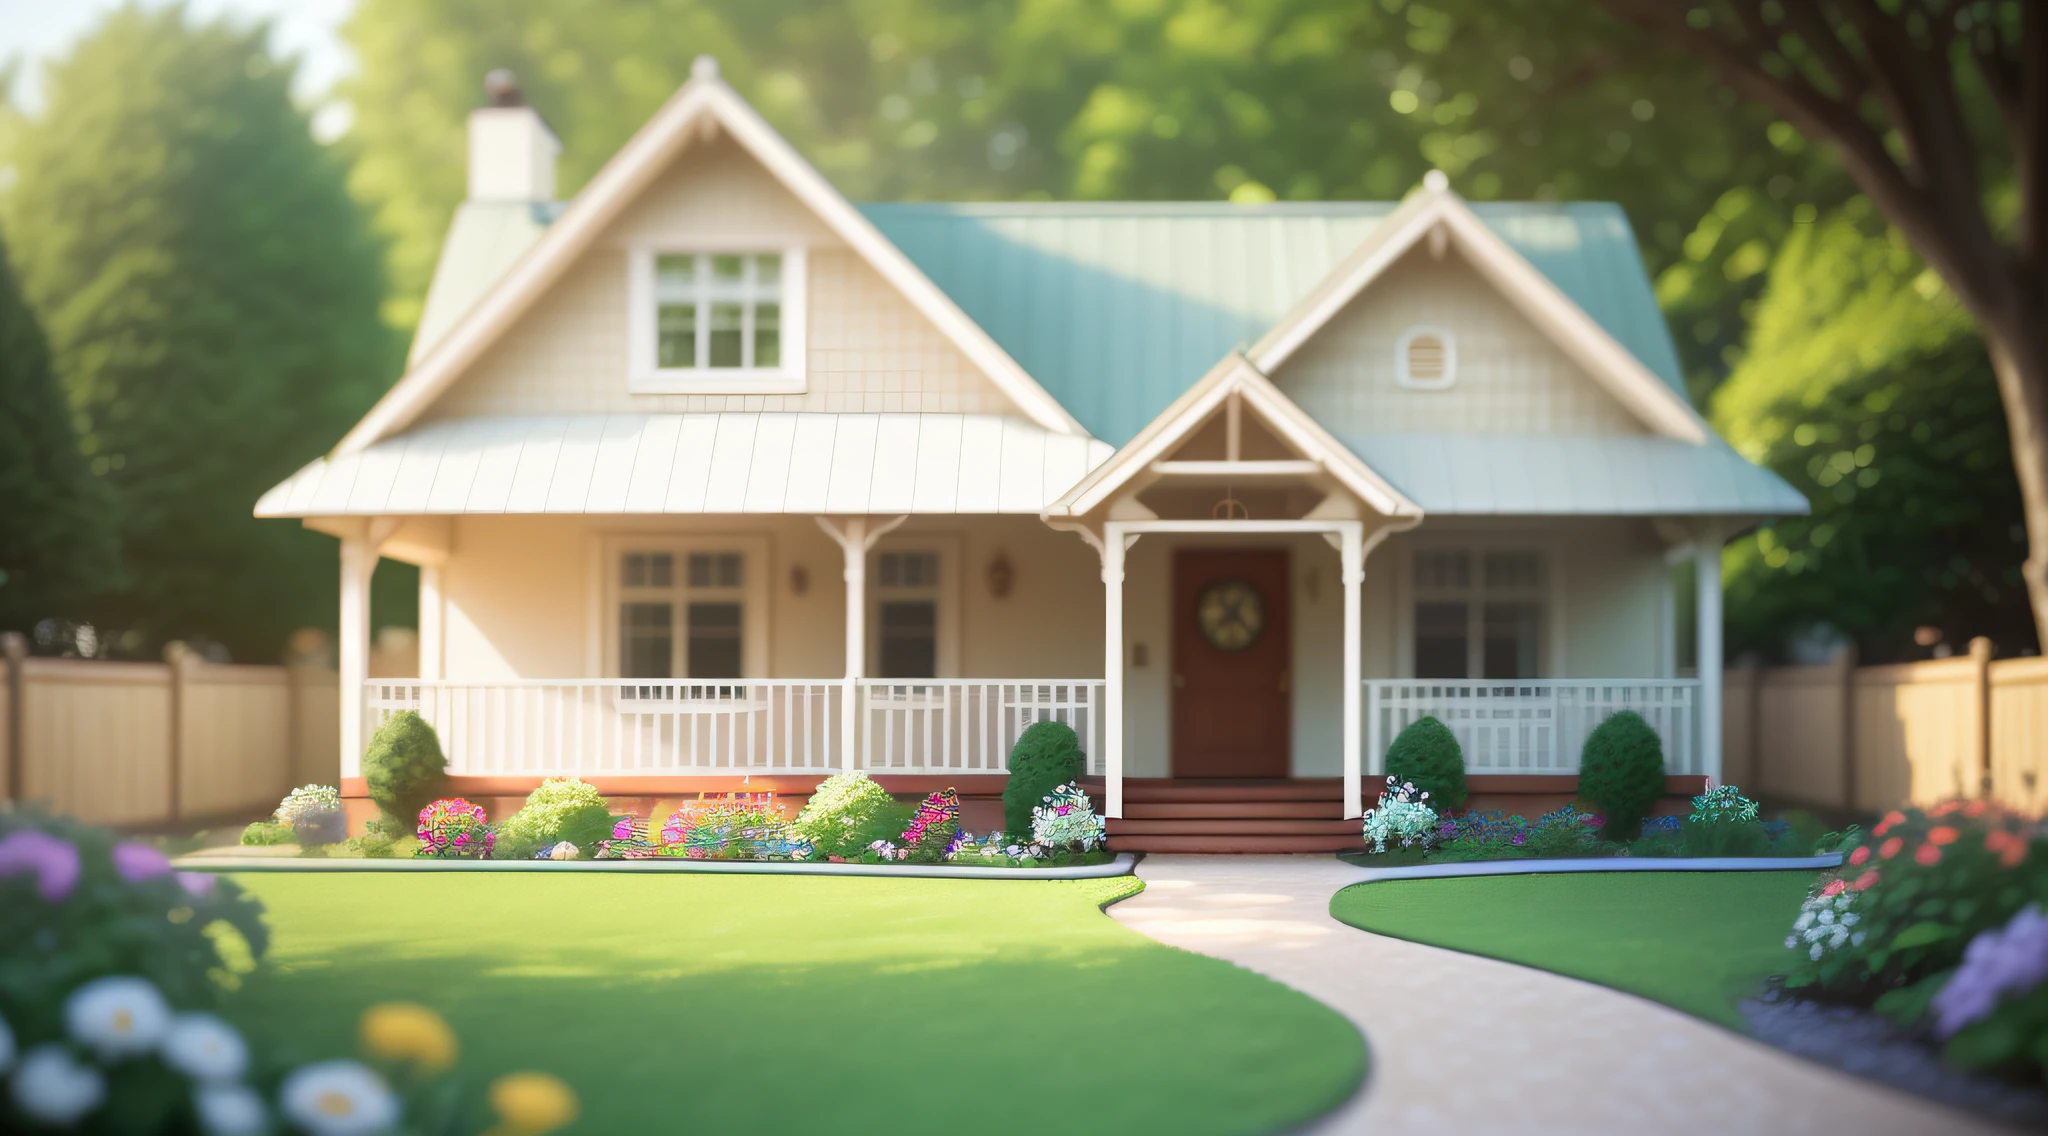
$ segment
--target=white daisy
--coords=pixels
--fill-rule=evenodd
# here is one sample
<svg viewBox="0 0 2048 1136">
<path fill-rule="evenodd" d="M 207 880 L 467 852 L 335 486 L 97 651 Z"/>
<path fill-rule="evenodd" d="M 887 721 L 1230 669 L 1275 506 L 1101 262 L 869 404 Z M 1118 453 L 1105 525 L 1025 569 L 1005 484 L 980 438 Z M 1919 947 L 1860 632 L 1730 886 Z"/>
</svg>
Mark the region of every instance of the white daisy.
<svg viewBox="0 0 2048 1136">
<path fill-rule="evenodd" d="M 247 1068 L 248 1048 L 234 1029 L 213 1015 L 202 1013 L 185 1013 L 174 1018 L 161 1047 L 162 1057 L 166 1064 L 196 1081 L 209 1083 L 239 1080 Z"/>
<path fill-rule="evenodd" d="M 209 1136 L 260 1136 L 270 1128 L 266 1107 L 261 1097 L 249 1088 L 236 1084 L 215 1084 L 200 1087 L 195 1093 L 194 1104 L 201 1129 Z"/>
<path fill-rule="evenodd" d="M 98 1070 L 77 1062 L 61 1047 L 45 1043 L 26 1052 L 12 1079 L 12 1099 L 22 1113 L 46 1124 L 69 1127 L 98 1107 L 105 1100 L 106 1088 L 104 1079 Z"/>
<path fill-rule="evenodd" d="M 170 1023 L 171 1011 L 156 988 L 145 979 L 129 976 L 113 976 L 94 980 L 74 991 L 65 1007 L 65 1019 L 73 1038 L 94 1050 L 103 1062 L 147 1053 L 162 1040 Z"/>
<path fill-rule="evenodd" d="M 280 1089 L 280 1107 L 287 1118 L 314 1136 L 376 1136 L 394 1127 L 400 1119 L 399 1102 L 382 1080 L 366 1066 L 347 1060 L 333 1060 L 302 1066 L 287 1077 Z"/>
</svg>

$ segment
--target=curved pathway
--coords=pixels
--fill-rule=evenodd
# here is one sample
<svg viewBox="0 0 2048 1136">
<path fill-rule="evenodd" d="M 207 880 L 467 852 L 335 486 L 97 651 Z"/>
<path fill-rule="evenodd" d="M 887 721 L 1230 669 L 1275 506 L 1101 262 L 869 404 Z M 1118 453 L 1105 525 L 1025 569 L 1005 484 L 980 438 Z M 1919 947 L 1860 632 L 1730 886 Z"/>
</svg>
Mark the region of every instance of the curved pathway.
<svg viewBox="0 0 2048 1136">
<path fill-rule="evenodd" d="M 1137 868 L 1147 890 L 1108 909 L 1111 917 L 1162 942 L 1236 963 L 1297 988 L 1345 1014 L 1368 1036 L 1372 1072 L 1361 1094 L 1307 1131 L 1318 1133 L 1436 1133 L 1497 1131 L 1585 1133 L 1734 1133 L 1970 1134 L 2003 1131 L 1961 1113 L 1790 1057 L 1674 1010 L 1602 987 L 1516 965 L 1372 934 L 1339 922 L 1328 914 L 1329 898 L 1365 873 L 1331 856 L 1149 856 Z"/>
</svg>

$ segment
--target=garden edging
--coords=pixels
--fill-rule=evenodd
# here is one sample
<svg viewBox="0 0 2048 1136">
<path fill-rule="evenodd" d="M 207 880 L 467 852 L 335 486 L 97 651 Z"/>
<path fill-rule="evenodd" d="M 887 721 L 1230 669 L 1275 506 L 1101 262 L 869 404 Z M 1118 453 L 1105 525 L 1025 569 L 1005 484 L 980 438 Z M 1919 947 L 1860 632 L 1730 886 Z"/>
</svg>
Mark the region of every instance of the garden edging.
<svg viewBox="0 0 2048 1136">
<path fill-rule="evenodd" d="M 592 861 L 488 860 L 412 858 L 407 859 L 259 857 L 231 855 L 187 855 L 174 862 L 180 870 L 290 872 L 404 872 L 408 871 L 503 872 L 621 872 L 870 876 L 912 878 L 1059 880 L 1106 878 L 1131 874 L 1136 857 L 1127 852 L 1101 864 L 1038 868 L 1010 868 L 904 864 L 900 865 L 757 861 L 723 861 L 664 858 Z"/>
<path fill-rule="evenodd" d="M 1539 859 L 1414 865 L 1380 868 L 1360 866 L 1359 883 L 1412 879 L 1429 879 L 1518 874 L 1637 871 L 1739 871 L 1821 869 L 1839 867 L 1843 859 L 1839 852 L 1807 857 L 1716 857 Z"/>
</svg>

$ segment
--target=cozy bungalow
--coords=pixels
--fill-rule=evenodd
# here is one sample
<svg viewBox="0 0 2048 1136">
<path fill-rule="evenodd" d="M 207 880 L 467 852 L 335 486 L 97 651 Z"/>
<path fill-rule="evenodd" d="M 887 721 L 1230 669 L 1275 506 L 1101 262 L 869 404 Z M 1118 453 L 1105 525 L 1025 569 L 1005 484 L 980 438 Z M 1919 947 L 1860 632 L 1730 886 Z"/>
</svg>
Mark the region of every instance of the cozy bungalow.
<svg viewBox="0 0 2048 1136">
<path fill-rule="evenodd" d="M 416 709 L 434 724 L 467 795 L 521 794 L 545 774 L 578 774 L 620 795 L 669 796 L 746 784 L 804 794 L 831 770 L 863 768 L 908 793 L 935 783 L 995 795 L 1011 740 L 1031 720 L 1057 717 L 1080 732 L 1120 848 L 1309 850 L 1353 844 L 1370 779 L 1396 729 L 1426 712 L 1455 728 L 1480 789 L 1569 791 L 1583 737 L 1603 715 L 1629 707 L 1657 726 L 1675 778 L 1714 776 L 1720 762 L 1720 548 L 1760 517 L 1805 511 L 1798 492 L 1733 452 L 1692 409 L 1626 217 L 1611 203 L 1466 203 L 1436 173 L 1402 203 L 849 204 L 701 60 L 680 92 L 568 203 L 553 200 L 557 138 L 509 87 L 469 122 L 469 194 L 449 230 L 404 377 L 338 445 L 263 497 L 255 509 L 341 538 L 342 785 L 355 796 L 366 733 L 397 709 Z M 368 679 L 368 579 L 379 556 L 421 566 L 418 678 Z M 1692 656 L 1681 664 L 1673 565 L 1697 566 Z"/>
</svg>

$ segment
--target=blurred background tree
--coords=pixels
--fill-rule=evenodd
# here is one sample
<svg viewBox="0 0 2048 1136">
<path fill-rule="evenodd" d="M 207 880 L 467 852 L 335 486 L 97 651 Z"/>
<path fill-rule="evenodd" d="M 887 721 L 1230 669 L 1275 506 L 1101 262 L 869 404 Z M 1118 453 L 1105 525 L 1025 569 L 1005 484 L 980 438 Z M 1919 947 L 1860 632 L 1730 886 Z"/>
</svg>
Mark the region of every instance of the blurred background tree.
<svg viewBox="0 0 2048 1136">
<path fill-rule="evenodd" d="M 125 569 L 122 585 L 99 596 L 85 612 L 123 653 L 151 654 L 170 637 L 217 643 L 239 659 L 270 661 L 294 627 L 333 625 L 338 572 L 332 539 L 250 516 L 256 496 L 330 445 L 374 400 L 396 372 L 395 339 L 377 317 L 384 286 L 380 248 L 346 189 L 344 162 L 314 141 L 289 92 L 290 68 L 269 56 L 263 29 L 191 21 L 181 8 L 117 10 L 44 77 L 46 108 L 17 127 L 7 153 L 14 183 L 0 202 L 23 290 L 42 319 L 86 462 L 107 495 Z"/>
</svg>

